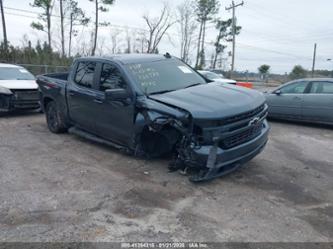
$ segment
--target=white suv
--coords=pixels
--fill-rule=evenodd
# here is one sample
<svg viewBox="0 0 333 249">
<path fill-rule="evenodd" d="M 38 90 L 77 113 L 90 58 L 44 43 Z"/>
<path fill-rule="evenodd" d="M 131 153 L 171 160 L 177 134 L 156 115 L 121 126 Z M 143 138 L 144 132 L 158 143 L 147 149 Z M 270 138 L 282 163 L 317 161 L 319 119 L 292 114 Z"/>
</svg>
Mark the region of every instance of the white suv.
<svg viewBox="0 0 333 249">
<path fill-rule="evenodd" d="M 39 95 L 38 86 L 36 82 L 35 78 L 29 71 L 24 68 L 20 66 L 9 64 L 4 64 L 0 63 L 0 112 L 9 111 L 17 109 L 37 109 L 40 107 L 39 100 Z"/>
</svg>

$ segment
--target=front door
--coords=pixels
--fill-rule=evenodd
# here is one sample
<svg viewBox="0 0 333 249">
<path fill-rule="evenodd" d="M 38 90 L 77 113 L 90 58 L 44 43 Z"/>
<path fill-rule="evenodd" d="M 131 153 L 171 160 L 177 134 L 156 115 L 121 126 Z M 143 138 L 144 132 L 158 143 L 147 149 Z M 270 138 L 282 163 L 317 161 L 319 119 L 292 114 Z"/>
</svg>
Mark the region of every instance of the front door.
<svg viewBox="0 0 333 249">
<path fill-rule="evenodd" d="M 134 111 L 133 96 L 123 100 L 117 100 L 107 99 L 105 96 L 105 91 L 107 90 L 124 89 L 130 93 L 130 87 L 127 83 L 123 73 L 121 71 L 115 64 L 109 63 L 103 63 L 101 66 L 98 88 L 97 101 L 99 101 L 98 115 L 97 116 L 95 122 L 98 134 L 102 137 L 123 145 L 128 145 L 132 137 L 134 121 Z"/>
<path fill-rule="evenodd" d="M 303 81 L 299 82 L 296 82 L 285 86 L 274 92 L 270 94 L 269 99 L 268 97 L 269 112 L 271 116 L 281 117 L 295 119 L 300 119 L 302 114 L 301 109 L 305 91 L 308 83 Z"/>
<path fill-rule="evenodd" d="M 67 89 L 67 97 L 69 109 L 69 116 L 72 122 L 78 127 L 86 130 L 90 132 L 94 132 L 94 119 L 93 117 L 96 112 L 94 102 L 96 91 L 94 88 L 96 77 L 96 62 L 82 61 L 76 65 L 74 74 L 70 80 L 69 78 L 70 83 Z"/>
</svg>

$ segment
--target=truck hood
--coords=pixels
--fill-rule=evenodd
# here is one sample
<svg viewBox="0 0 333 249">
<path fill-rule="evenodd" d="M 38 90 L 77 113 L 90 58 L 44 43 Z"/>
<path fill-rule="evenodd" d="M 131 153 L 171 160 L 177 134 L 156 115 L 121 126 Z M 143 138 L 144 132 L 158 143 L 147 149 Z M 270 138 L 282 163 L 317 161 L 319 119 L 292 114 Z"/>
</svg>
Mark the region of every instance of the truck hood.
<svg viewBox="0 0 333 249">
<path fill-rule="evenodd" d="M 175 91 L 156 95 L 150 95 L 149 98 L 165 104 L 183 109 L 191 113 L 194 119 L 219 119 L 250 111 L 262 105 L 265 101 L 265 97 L 260 92 L 253 90 L 227 84 L 213 83 L 209 83 Z"/>
<path fill-rule="evenodd" d="M 19 89 L 27 89 L 29 90 L 34 89 L 38 89 L 38 86 L 35 80 L 0 80 L 0 87 L 3 87 L 9 89 L 14 89 L 12 90 Z"/>
</svg>

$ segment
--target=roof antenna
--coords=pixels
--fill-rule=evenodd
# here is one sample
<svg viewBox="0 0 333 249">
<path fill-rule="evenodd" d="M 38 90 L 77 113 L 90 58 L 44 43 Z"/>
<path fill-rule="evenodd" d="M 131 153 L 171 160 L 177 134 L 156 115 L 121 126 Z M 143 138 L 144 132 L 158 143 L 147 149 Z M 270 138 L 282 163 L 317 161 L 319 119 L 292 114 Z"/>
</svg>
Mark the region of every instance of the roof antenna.
<svg viewBox="0 0 333 249">
<path fill-rule="evenodd" d="M 165 55 L 164 53 L 164 57 L 166 57 L 168 59 L 172 58 L 170 54 L 169 54 L 167 51 Z"/>
</svg>

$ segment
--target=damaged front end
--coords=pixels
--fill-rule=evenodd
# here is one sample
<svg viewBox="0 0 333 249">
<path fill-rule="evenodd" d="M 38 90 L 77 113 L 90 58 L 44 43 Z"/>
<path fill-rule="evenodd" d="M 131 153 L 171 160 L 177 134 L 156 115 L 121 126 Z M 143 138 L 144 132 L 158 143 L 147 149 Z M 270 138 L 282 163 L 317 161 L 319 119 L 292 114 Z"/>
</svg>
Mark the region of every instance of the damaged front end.
<svg viewBox="0 0 333 249">
<path fill-rule="evenodd" d="M 10 107 L 10 105 L 13 94 L 9 89 L 5 88 L 0 86 L 0 112 L 5 112 L 9 111 Z"/>
<path fill-rule="evenodd" d="M 192 117 L 190 113 L 184 110 L 153 101 L 149 103 L 150 105 L 141 106 L 141 113 L 138 115 L 137 124 L 141 118 L 141 127 L 139 126 L 138 138 L 136 142 L 136 154 L 144 154 L 150 157 L 157 157 L 169 153 L 173 153 L 173 160 L 170 164 L 170 171 L 180 171 L 189 175 L 191 181 L 196 182 L 205 181 L 228 174 L 235 170 L 261 152 L 267 142 L 269 127 L 266 120 L 267 112 L 267 105 L 265 104 L 249 112 L 234 116 L 217 120 L 198 120 Z"/>
<path fill-rule="evenodd" d="M 40 107 L 39 98 L 39 94 L 38 89 L 19 89 L 11 90 L 6 88 L 0 87 L 0 112 L 6 112 L 18 109 L 24 110 L 27 109 L 37 109 Z"/>
</svg>

